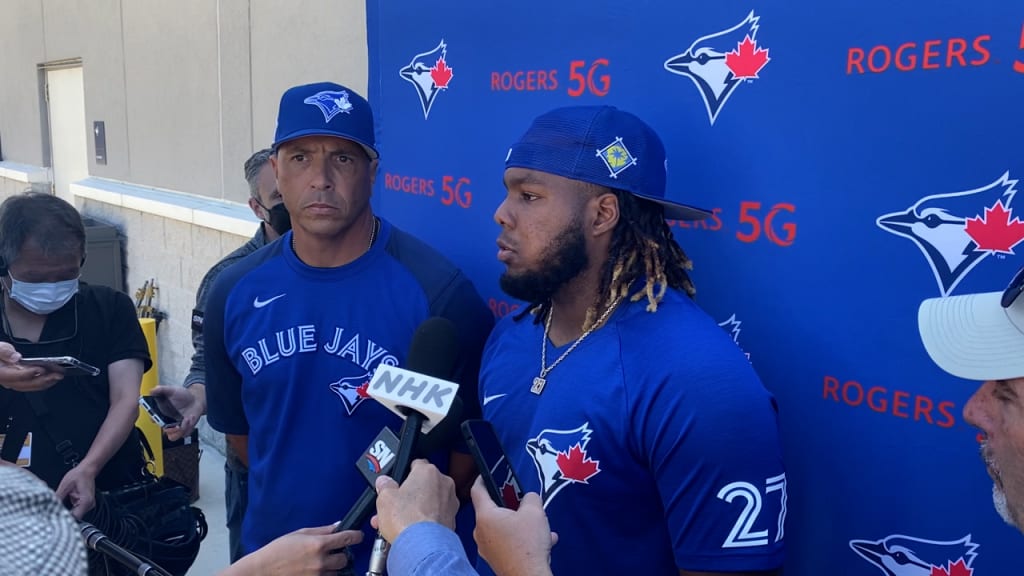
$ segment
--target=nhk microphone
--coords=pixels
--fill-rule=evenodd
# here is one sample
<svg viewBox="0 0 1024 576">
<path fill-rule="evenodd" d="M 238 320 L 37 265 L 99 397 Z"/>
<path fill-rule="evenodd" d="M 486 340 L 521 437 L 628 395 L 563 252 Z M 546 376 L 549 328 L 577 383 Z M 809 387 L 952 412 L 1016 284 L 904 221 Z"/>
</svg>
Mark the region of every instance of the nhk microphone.
<svg viewBox="0 0 1024 576">
<path fill-rule="evenodd" d="M 395 457 L 392 477 L 400 484 L 408 474 L 418 438 L 422 433 L 427 433 L 443 420 L 452 408 L 459 386 L 455 383 L 444 379 L 453 372 L 458 352 L 458 343 L 454 324 L 445 318 L 433 317 L 422 323 L 413 336 L 407 363 L 408 369 L 380 365 L 374 374 L 367 391 L 369 395 L 405 420 L 399 435 L 399 447 Z M 367 576 L 379 576 L 384 575 L 390 544 L 378 535 L 373 548 Z"/>
</svg>

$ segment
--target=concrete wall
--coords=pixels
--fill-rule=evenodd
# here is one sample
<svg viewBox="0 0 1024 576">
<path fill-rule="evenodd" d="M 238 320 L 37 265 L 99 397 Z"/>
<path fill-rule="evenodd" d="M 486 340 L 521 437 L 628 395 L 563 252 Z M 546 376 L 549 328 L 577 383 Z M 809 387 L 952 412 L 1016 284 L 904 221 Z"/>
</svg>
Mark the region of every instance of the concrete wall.
<svg viewBox="0 0 1024 576">
<path fill-rule="evenodd" d="M 38 1 L 0 0 L 0 141 L 4 160 L 12 159 L 20 162 L 39 166 L 44 164 L 41 116 L 42 107 L 37 64 L 46 61 L 43 28 L 43 3 Z"/>
<path fill-rule="evenodd" d="M 364 1 L 360 0 L 300 0 L 284 3 L 271 0 L 95 0 L 73 3 L 62 0 L 0 0 L 0 140 L 5 160 L 45 166 L 45 104 L 40 97 L 38 64 L 74 58 L 83 60 L 87 124 L 90 135 L 93 121 L 105 121 L 108 165 L 95 165 L 93 139 L 89 137 L 90 175 L 243 202 L 247 193 L 241 177 L 241 164 L 255 150 L 267 146 L 272 139 L 278 99 L 285 88 L 298 83 L 326 80 L 340 81 L 365 94 L 367 86 L 367 54 Z"/>
<path fill-rule="evenodd" d="M 192 350 L 189 334 L 190 314 L 200 279 L 218 259 L 247 240 L 257 225 L 244 203 L 248 196 L 242 165 L 250 154 L 272 142 L 279 96 L 290 85 L 327 80 L 343 83 L 365 95 L 368 86 L 365 2 L 361 0 L 174 0 L 90 0 L 82 3 L 63 0 L 0 0 L 0 200 L 30 187 L 47 190 L 48 132 L 39 65 L 70 59 L 82 60 L 90 179 L 77 189 L 76 204 L 83 215 L 116 225 L 125 239 L 129 292 L 155 277 L 160 289 L 158 307 L 169 315 L 158 331 L 161 382 L 179 383 L 187 371 Z M 93 121 L 105 122 L 107 165 L 96 165 L 92 129 Z"/>
</svg>

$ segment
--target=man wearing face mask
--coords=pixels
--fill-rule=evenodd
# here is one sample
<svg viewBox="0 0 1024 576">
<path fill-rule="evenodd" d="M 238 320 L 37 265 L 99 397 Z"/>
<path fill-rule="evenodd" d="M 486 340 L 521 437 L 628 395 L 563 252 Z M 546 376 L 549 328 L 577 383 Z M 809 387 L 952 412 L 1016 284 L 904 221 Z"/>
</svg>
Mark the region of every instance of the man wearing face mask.
<svg viewBox="0 0 1024 576">
<path fill-rule="evenodd" d="M 168 438 L 174 441 L 191 434 L 201 416 L 206 413 L 206 372 L 202 330 L 204 313 L 209 290 L 220 273 L 234 263 L 274 241 L 291 229 L 290 217 L 278 191 L 275 177 L 269 162 L 272 150 L 264 149 L 255 153 L 245 162 L 244 171 L 251 195 L 248 203 L 254 214 L 263 222 L 251 240 L 225 257 L 212 267 L 204 277 L 197 292 L 196 306 L 192 314 L 192 337 L 194 349 L 191 367 L 182 386 L 159 386 L 153 389 L 152 394 L 167 397 L 183 417 L 179 425 L 164 430 Z M 235 562 L 242 556 L 240 532 L 247 502 L 248 470 L 229 443 L 226 448 L 225 477 L 225 499 L 231 561 Z"/>
<path fill-rule="evenodd" d="M 79 283 L 80 270 L 85 258 L 85 232 L 82 219 L 73 206 L 53 195 L 29 192 L 6 199 L 0 207 L 0 318 L 2 322 L 0 341 L 12 344 L 19 354 L 0 364 L 0 458 L 27 468 L 56 491 L 57 497 L 68 504 L 75 519 L 82 519 L 95 505 L 95 491 L 114 489 L 140 479 L 143 465 L 141 448 L 134 425 L 138 412 L 137 399 L 143 373 L 151 366 L 147 344 L 129 296 L 110 288 Z M 20 363 L 22 358 L 72 356 L 101 370 L 97 376 L 65 376 L 56 365 L 43 366 Z"/>
</svg>

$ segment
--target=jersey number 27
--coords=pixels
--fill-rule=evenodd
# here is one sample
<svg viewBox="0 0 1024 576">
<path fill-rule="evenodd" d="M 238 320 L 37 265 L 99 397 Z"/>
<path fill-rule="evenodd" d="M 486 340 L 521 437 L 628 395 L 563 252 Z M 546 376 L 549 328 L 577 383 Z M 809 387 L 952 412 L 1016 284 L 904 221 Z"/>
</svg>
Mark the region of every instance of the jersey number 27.
<svg viewBox="0 0 1024 576">
<path fill-rule="evenodd" d="M 745 505 L 729 534 L 721 546 L 724 548 L 765 546 L 769 544 L 768 530 L 752 531 L 762 511 L 762 494 L 759 488 L 752 483 L 739 481 L 731 483 L 725 486 L 718 492 L 717 497 L 731 504 L 736 498 L 745 501 Z M 785 473 L 765 480 L 764 498 L 776 496 L 772 493 L 778 492 L 780 505 L 777 523 L 777 531 L 774 542 L 783 540 L 787 498 Z"/>
</svg>

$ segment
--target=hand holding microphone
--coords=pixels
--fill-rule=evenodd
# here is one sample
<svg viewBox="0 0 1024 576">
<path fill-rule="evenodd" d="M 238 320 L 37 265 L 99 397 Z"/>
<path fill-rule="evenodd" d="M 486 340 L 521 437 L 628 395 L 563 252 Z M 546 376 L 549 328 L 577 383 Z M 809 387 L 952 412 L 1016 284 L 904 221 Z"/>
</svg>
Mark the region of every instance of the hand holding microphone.
<svg viewBox="0 0 1024 576">
<path fill-rule="evenodd" d="M 455 525 L 455 517 L 460 505 L 456 496 L 454 481 L 449 477 L 441 474 L 437 468 L 425 460 L 414 460 L 408 476 L 401 486 L 393 479 L 387 476 L 381 476 L 376 480 L 377 496 L 377 515 L 371 520 L 372 524 L 388 542 L 394 542 L 407 527 L 418 522 L 435 522 L 454 531 Z"/>
</svg>

